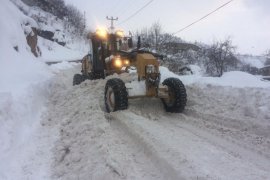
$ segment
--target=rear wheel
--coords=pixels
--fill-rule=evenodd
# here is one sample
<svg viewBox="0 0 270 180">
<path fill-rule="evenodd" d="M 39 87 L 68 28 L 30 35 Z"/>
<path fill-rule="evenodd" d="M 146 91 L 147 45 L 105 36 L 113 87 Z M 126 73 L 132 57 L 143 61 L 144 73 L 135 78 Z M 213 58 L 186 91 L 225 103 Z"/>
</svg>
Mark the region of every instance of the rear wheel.
<svg viewBox="0 0 270 180">
<path fill-rule="evenodd" d="M 121 79 L 117 78 L 113 78 L 108 80 L 105 87 L 105 96 L 104 96 L 106 111 L 108 112 L 112 112 L 120 110 L 124 110 L 127 109 L 128 105 L 128 94 L 126 89 L 125 84 Z"/>
<path fill-rule="evenodd" d="M 75 74 L 73 78 L 73 86 L 75 85 L 79 85 L 82 81 L 83 82 L 84 79 L 82 75 L 80 74 Z"/>
<path fill-rule="evenodd" d="M 175 113 L 179 113 L 183 111 L 186 105 L 187 100 L 187 96 L 185 87 L 181 81 L 179 79 L 175 78 L 168 78 L 164 80 L 162 84 L 167 86 L 168 88 L 169 98 L 167 99 L 163 98 L 161 99 L 164 105 L 166 111 L 169 112 Z"/>
</svg>

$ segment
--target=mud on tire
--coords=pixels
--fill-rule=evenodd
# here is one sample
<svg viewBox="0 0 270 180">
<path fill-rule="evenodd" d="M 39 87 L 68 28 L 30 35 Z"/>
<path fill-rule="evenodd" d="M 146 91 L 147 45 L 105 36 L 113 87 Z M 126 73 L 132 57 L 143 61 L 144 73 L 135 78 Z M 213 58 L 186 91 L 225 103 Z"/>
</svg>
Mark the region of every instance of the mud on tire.
<svg viewBox="0 0 270 180">
<path fill-rule="evenodd" d="M 187 98 L 186 90 L 184 85 L 179 79 L 175 78 L 168 78 L 164 80 L 162 84 L 167 86 L 169 90 L 169 99 L 161 99 L 167 112 L 178 113 L 182 112 L 186 106 Z"/>
<path fill-rule="evenodd" d="M 73 78 L 73 87 L 75 85 L 79 85 L 80 83 L 84 81 L 84 79 L 82 75 L 80 74 L 75 74 Z"/>
<path fill-rule="evenodd" d="M 108 80 L 105 87 L 105 93 L 104 97 L 106 110 L 108 112 L 112 112 L 120 110 L 124 110 L 128 108 L 128 94 L 126 89 L 125 84 L 121 79 L 117 78 L 113 78 Z"/>
</svg>

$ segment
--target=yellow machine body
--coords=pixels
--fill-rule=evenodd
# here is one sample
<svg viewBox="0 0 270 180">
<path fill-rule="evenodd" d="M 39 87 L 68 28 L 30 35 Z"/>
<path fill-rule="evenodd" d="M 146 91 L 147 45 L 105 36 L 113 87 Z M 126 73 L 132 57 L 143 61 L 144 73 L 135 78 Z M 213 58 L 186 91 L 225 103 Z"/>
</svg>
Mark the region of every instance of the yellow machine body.
<svg viewBox="0 0 270 180">
<path fill-rule="evenodd" d="M 146 66 L 149 65 L 154 65 L 156 72 L 157 73 L 159 73 L 159 64 L 157 60 L 152 54 L 148 53 L 145 53 L 141 54 L 137 54 L 135 63 L 136 65 L 138 75 L 139 79 L 142 79 L 146 78 Z"/>
</svg>

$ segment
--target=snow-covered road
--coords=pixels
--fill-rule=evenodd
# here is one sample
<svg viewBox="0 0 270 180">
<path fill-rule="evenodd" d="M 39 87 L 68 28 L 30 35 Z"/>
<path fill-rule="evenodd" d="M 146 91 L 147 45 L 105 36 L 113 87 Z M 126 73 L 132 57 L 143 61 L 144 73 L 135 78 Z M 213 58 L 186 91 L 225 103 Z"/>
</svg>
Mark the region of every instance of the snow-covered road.
<svg viewBox="0 0 270 180">
<path fill-rule="evenodd" d="M 78 86 L 72 86 L 72 77 L 74 73 L 79 71 L 80 67 L 61 71 L 54 81 L 52 88 L 52 95 L 50 99 L 48 112 L 43 121 L 44 128 L 58 127 L 58 136 L 53 149 L 53 162 L 51 167 L 53 179 L 270 179 L 270 122 L 269 114 L 264 110 L 269 110 L 270 95 L 268 89 L 222 87 L 209 85 L 199 86 L 195 84 L 187 86 L 188 102 L 184 114 L 173 114 L 164 112 L 163 106 L 159 99 L 140 99 L 130 100 L 128 110 L 108 114 L 104 112 L 103 94 L 106 80 L 87 81 Z M 134 77 L 123 73 L 121 78 L 127 81 Z"/>
</svg>

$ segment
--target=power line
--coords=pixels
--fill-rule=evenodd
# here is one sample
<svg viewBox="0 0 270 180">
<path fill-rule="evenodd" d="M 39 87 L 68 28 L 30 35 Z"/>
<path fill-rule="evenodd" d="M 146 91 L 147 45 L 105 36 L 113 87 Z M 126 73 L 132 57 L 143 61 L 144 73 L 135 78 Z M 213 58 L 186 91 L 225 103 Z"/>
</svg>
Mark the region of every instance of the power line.
<svg viewBox="0 0 270 180">
<path fill-rule="evenodd" d="M 124 20 L 122 21 L 118 24 L 116 25 L 120 25 L 126 22 L 130 19 L 136 15 L 150 4 L 155 0 L 150 0 L 150 1 L 138 10 L 134 13 Z"/>
<path fill-rule="evenodd" d="M 122 0 L 117 0 L 119 1 L 115 1 L 114 6 L 110 7 L 112 8 L 108 10 L 111 10 L 108 12 L 112 15 L 114 15 L 115 12 L 118 12 L 119 8 L 121 7 L 122 3 L 120 5 L 120 1 Z"/>
<path fill-rule="evenodd" d="M 116 14 L 119 16 L 117 17 L 120 17 L 127 12 L 128 8 L 125 8 L 118 13 L 120 14 Z M 130 5 L 136 1 L 130 0 L 129 0 L 127 4 L 125 4 L 125 7 L 133 7 Z"/>
<path fill-rule="evenodd" d="M 195 24 L 211 15 L 212 14 L 216 12 L 222 8 L 229 4 L 233 1 L 235 0 L 231 0 L 222 5 L 217 8 L 204 16 L 190 24 L 184 27 L 172 34 L 173 35 L 174 35 L 181 32 Z"/>
</svg>

